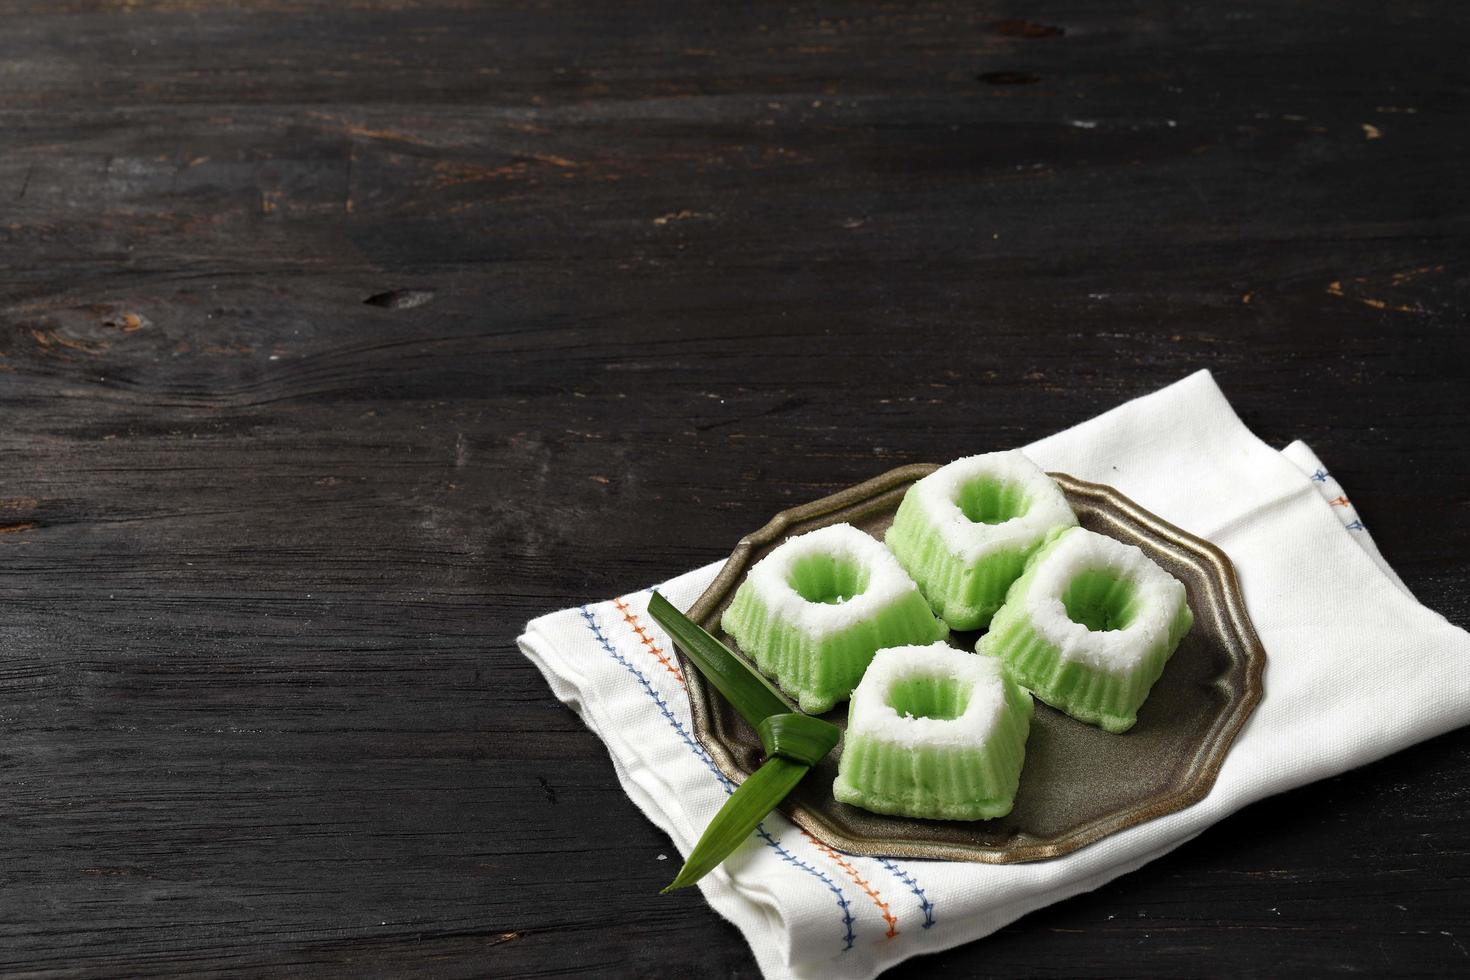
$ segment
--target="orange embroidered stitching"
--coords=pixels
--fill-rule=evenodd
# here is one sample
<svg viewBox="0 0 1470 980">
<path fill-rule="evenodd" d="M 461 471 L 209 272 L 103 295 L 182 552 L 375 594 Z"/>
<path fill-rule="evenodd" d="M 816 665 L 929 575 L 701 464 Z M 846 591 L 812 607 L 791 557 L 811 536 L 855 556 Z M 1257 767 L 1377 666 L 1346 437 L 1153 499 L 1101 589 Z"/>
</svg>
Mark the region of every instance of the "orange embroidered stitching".
<svg viewBox="0 0 1470 980">
<path fill-rule="evenodd" d="M 1342 495 L 1328 501 L 1330 505 L 1344 507 L 1349 506 L 1349 499 Z"/>
<path fill-rule="evenodd" d="M 621 598 L 616 598 L 612 602 L 625 621 L 639 638 L 648 651 L 677 679 L 681 686 L 687 686 L 681 670 L 654 641 L 640 621 L 632 612 L 628 604 Z"/>
<path fill-rule="evenodd" d="M 847 861 L 835 850 L 816 838 L 804 829 L 799 830 L 813 845 L 841 868 L 848 876 L 874 903 L 879 909 L 888 927 L 886 938 L 891 939 L 900 934 L 897 925 L 898 921 L 891 911 L 888 903 L 883 900 L 878 890 L 859 875 L 857 869 Z"/>
</svg>

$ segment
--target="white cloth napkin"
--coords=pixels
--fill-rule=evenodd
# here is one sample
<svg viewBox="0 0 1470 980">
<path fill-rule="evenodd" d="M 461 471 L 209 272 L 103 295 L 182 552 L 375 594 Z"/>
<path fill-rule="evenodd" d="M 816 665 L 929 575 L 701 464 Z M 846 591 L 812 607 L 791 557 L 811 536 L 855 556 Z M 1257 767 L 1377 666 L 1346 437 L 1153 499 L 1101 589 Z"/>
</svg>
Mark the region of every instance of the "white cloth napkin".
<svg viewBox="0 0 1470 980">
<path fill-rule="evenodd" d="M 1218 544 L 1235 563 L 1249 610 L 1268 655 L 1264 698 L 1233 747 L 1208 798 L 1188 809 L 1132 828 L 1055 861 L 1006 866 L 859 857 L 835 852 L 773 813 L 742 848 L 700 884 L 710 904 L 744 933 L 766 977 L 870 977 L 901 960 L 984 937 L 1030 911 L 1094 888 L 1159 856 L 1251 801 L 1361 765 L 1470 721 L 1470 636 L 1415 601 L 1380 557 L 1342 490 L 1308 448 L 1298 442 L 1283 453 L 1270 449 L 1243 426 L 1207 371 L 1024 448 L 1040 466 L 1110 485 L 1168 521 Z M 552 688 L 606 742 L 621 783 L 637 805 L 687 853 L 731 789 L 693 736 L 687 699 L 668 640 L 647 615 L 648 590 L 534 619 L 518 642 Z M 657 587 L 682 609 L 690 606 L 717 572 L 717 563 L 688 573 Z"/>
</svg>

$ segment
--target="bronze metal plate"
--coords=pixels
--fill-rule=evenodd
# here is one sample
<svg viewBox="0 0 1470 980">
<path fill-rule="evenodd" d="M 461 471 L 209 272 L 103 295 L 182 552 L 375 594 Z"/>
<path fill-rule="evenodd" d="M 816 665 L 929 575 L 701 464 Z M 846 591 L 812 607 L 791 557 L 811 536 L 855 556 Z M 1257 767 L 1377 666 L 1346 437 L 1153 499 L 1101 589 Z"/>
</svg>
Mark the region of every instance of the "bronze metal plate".
<svg viewBox="0 0 1470 980">
<path fill-rule="evenodd" d="M 877 815 L 833 800 L 831 790 L 841 746 L 801 782 L 780 808 L 795 823 L 833 847 L 856 854 L 1005 863 L 1045 860 L 1066 854 L 1116 832 L 1192 805 L 1207 794 L 1233 741 L 1261 697 L 1265 654 L 1248 617 L 1232 564 L 1220 549 L 1159 519 L 1109 487 L 1053 473 L 1084 527 L 1136 545 L 1184 584 L 1196 619 L 1128 733 L 1113 736 L 1037 702 L 1015 807 L 1006 817 L 982 821 L 933 821 Z M 742 539 L 722 572 L 690 610 L 690 616 L 734 649 L 734 642 L 719 628 L 719 618 L 749 567 L 786 538 L 835 523 L 848 522 L 881 539 L 909 485 L 938 467 L 921 463 L 899 469 L 804 506 L 781 512 L 762 529 Z M 758 735 L 685 661 L 696 735 L 728 777 L 739 781 L 759 767 L 762 757 Z M 951 634 L 953 645 L 972 651 L 979 632 Z M 845 702 L 823 717 L 845 726 Z"/>
</svg>

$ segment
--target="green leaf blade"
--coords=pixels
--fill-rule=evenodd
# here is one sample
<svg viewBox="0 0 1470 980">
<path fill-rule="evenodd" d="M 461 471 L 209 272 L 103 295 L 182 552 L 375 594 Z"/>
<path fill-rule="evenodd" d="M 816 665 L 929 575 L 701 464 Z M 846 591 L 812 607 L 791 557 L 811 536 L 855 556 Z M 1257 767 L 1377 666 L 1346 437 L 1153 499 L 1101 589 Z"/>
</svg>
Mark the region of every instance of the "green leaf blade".
<svg viewBox="0 0 1470 980">
<path fill-rule="evenodd" d="M 769 757 L 780 756 L 811 766 L 815 765 L 835 747 L 841 738 L 841 730 L 836 726 L 817 718 L 797 713 L 786 713 L 767 717 L 759 724 L 758 731 L 763 747 Z"/>
<path fill-rule="evenodd" d="M 716 867 L 743 842 L 760 822 L 796 785 L 811 767 L 779 756 L 771 758 L 737 788 L 712 820 L 689 855 L 676 878 L 664 889 L 663 893 L 692 885 Z"/>
<path fill-rule="evenodd" d="M 654 591 L 647 610 L 685 653 L 700 672 L 736 709 L 754 728 L 771 715 L 793 713 L 793 709 L 766 678 L 727 648 L 708 632 L 688 618 L 659 593 Z"/>
<path fill-rule="evenodd" d="M 765 677 L 655 591 L 648 605 L 649 614 L 665 630 L 703 677 L 757 730 L 769 759 L 737 787 L 705 829 L 674 881 L 662 891 L 667 892 L 692 885 L 715 868 L 748 838 L 753 829 L 779 804 L 816 762 L 820 761 L 838 743 L 842 732 L 834 725 L 799 713 Z"/>
</svg>

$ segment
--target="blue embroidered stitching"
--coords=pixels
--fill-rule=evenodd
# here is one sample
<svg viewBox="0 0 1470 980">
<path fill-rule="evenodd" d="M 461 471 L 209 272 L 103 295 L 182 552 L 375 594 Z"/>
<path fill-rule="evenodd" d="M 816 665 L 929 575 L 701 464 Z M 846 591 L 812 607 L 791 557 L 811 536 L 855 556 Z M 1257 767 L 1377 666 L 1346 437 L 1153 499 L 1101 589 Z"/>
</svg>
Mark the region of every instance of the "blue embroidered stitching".
<svg viewBox="0 0 1470 980">
<path fill-rule="evenodd" d="M 882 865 L 912 892 L 920 900 L 920 908 L 924 916 L 922 928 L 927 929 L 933 926 L 936 920 L 933 914 L 934 906 L 923 889 L 912 875 L 887 858 L 877 858 L 878 862 Z M 650 595 L 660 587 L 654 586 L 642 590 Z M 717 773 L 727 785 L 727 792 L 731 791 L 723 774 Z M 758 833 L 763 833 L 763 828 L 758 828 Z M 703 752 L 703 747 L 699 746 L 698 751 Z M 847 908 L 844 901 L 842 907 Z"/>
<path fill-rule="evenodd" d="M 602 630 L 589 608 L 584 605 L 579 610 L 594 637 L 609 655 L 633 675 L 686 745 L 693 751 L 718 779 L 728 794 L 733 793 L 734 785 L 715 765 L 703 748 L 690 735 L 643 673 L 616 649 Z M 836 897 L 842 913 L 845 931 L 843 953 L 851 949 L 855 941 L 850 904 L 840 887 L 826 874 L 797 858 L 781 845 L 764 827 L 763 823 L 756 826 L 756 835 L 772 848 L 782 860 L 818 878 Z"/>
<path fill-rule="evenodd" d="M 877 858 L 878 862 L 903 883 L 920 901 L 920 906 L 925 918 L 922 928 L 927 929 L 934 925 L 936 920 L 933 914 L 934 905 L 929 899 L 924 891 L 912 876 L 887 858 Z"/>
</svg>

